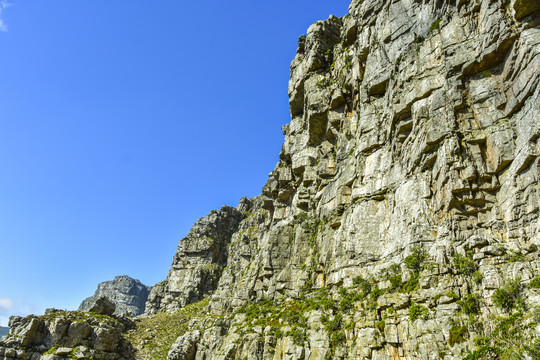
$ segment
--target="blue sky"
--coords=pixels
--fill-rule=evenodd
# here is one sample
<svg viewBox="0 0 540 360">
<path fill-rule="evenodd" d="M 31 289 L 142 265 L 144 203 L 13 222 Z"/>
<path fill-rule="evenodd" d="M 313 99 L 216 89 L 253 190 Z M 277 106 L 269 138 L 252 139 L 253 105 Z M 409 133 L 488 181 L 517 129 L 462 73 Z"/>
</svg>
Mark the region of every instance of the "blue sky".
<svg viewBox="0 0 540 360">
<path fill-rule="evenodd" d="M 347 14 L 348 0 L 206 1 L 202 2 L 169 0 L 151 2 L 127 0 L 42 1 L 0 0 L 0 245 L 0 325 L 7 325 L 7 315 L 41 313 L 48 307 L 75 309 L 83 298 L 92 295 L 98 283 L 125 273 L 151 285 L 165 278 L 178 242 L 198 218 L 225 204 L 236 206 L 241 196 L 257 196 L 276 163 L 283 138 L 280 127 L 289 122 L 287 91 L 290 63 L 295 54 L 297 39 L 314 21 Z"/>
</svg>

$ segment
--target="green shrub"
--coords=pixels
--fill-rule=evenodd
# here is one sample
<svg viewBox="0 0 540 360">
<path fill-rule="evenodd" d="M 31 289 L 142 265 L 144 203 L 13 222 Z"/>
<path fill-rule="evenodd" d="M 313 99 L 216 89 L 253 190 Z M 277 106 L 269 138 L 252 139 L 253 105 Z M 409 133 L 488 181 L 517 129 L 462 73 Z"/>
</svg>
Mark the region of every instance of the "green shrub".
<svg viewBox="0 0 540 360">
<path fill-rule="evenodd" d="M 55 346 L 51 346 L 44 354 L 45 355 L 51 354 L 55 354 L 57 349 L 60 347 L 56 345 Z"/>
<path fill-rule="evenodd" d="M 306 293 L 311 291 L 313 287 L 313 280 L 311 279 L 309 279 L 304 285 L 302 288 L 302 292 Z"/>
<path fill-rule="evenodd" d="M 472 276 L 473 278 L 474 283 L 481 283 L 483 277 L 482 273 L 478 270 L 474 272 Z"/>
<path fill-rule="evenodd" d="M 531 310 L 531 314 L 533 321 L 538 322 L 540 322 L 540 306 L 537 306 L 532 309 Z"/>
<path fill-rule="evenodd" d="M 344 288 L 340 288 L 341 302 L 340 300 L 339 307 L 339 311 L 343 312 L 347 312 L 349 310 L 354 307 L 354 302 L 362 299 L 363 298 L 362 294 L 353 292 L 354 291 L 348 291 Z"/>
<path fill-rule="evenodd" d="M 327 322 L 326 326 L 328 331 L 333 332 L 339 330 L 341 326 L 342 317 L 343 316 L 339 313 L 335 315 L 333 320 Z"/>
<path fill-rule="evenodd" d="M 404 263 L 406 267 L 416 273 L 418 273 L 422 270 L 423 264 L 427 257 L 427 255 L 419 246 L 412 248 L 411 254 L 404 259 Z"/>
<path fill-rule="evenodd" d="M 417 289 L 419 288 L 419 278 L 418 276 L 414 276 L 412 277 L 404 283 L 402 285 L 402 291 L 407 293 L 411 293 Z"/>
<path fill-rule="evenodd" d="M 417 319 L 421 317 L 426 317 L 428 312 L 428 309 L 413 302 L 409 307 L 409 314 L 411 321 L 415 321 Z"/>
<path fill-rule="evenodd" d="M 537 289 L 540 288 L 540 276 L 537 276 L 531 280 L 529 284 L 529 288 Z"/>
<path fill-rule="evenodd" d="M 507 311 L 511 311 L 517 303 L 522 302 L 521 295 L 521 281 L 519 277 L 505 284 L 494 292 L 492 299 L 493 303 L 498 307 L 502 309 Z"/>
<path fill-rule="evenodd" d="M 307 219 L 308 218 L 308 214 L 305 212 L 302 211 L 296 215 L 296 219 L 297 219 L 299 223 L 301 223 Z"/>
<path fill-rule="evenodd" d="M 377 283 L 370 293 L 370 299 L 371 297 L 372 301 L 376 301 L 379 297 L 385 293 L 385 291 L 384 290 L 379 288 L 378 284 Z"/>
<path fill-rule="evenodd" d="M 457 343 L 465 342 L 469 335 L 467 328 L 464 326 L 462 326 L 455 325 L 450 328 L 448 342 L 449 345 L 452 346 Z"/>
<path fill-rule="evenodd" d="M 402 278 L 402 274 L 401 267 L 397 264 L 393 264 L 383 271 L 385 272 L 386 278 L 390 283 L 390 291 L 394 291 L 400 288 L 402 283 L 401 278 Z"/>
<path fill-rule="evenodd" d="M 440 25 L 441 19 L 436 19 L 431 25 L 428 32 L 429 33 L 434 32 L 432 31 L 438 30 L 440 29 Z"/>
<path fill-rule="evenodd" d="M 525 256 L 519 252 L 513 250 L 509 250 L 509 251 L 505 256 L 506 261 L 509 262 L 518 262 L 523 261 L 525 260 Z"/>
<path fill-rule="evenodd" d="M 479 296 L 476 294 L 468 294 L 464 299 L 457 301 L 460 306 L 462 312 L 469 315 L 474 314 L 478 314 L 480 310 L 480 305 Z"/>
<path fill-rule="evenodd" d="M 293 338 L 293 342 L 297 345 L 303 345 L 306 340 L 306 336 L 304 330 L 298 327 L 293 327 L 288 333 L 287 331 L 287 336 L 291 336 Z"/>
<path fill-rule="evenodd" d="M 268 334 L 272 336 L 274 336 L 278 339 L 282 338 L 284 334 L 282 328 L 276 326 L 272 326 Z"/>
<path fill-rule="evenodd" d="M 346 339 L 346 338 L 345 334 L 343 330 L 339 331 L 336 331 L 331 334 L 330 339 L 330 346 L 333 350 L 334 349 Z"/>
<path fill-rule="evenodd" d="M 397 274 L 399 275 L 393 275 L 388 278 L 388 279 L 390 282 L 390 289 L 393 291 L 398 289 L 401 287 L 402 281 L 401 282 L 402 277 L 401 274 Z"/>
<path fill-rule="evenodd" d="M 533 359 L 540 359 L 540 338 L 536 338 L 532 343 L 532 344 L 526 347 L 529 357 L 530 357 Z"/>
<path fill-rule="evenodd" d="M 472 257 L 473 253 L 470 251 L 465 255 L 463 255 L 456 253 L 454 257 L 454 267 L 457 272 L 464 275 L 471 276 L 478 270 L 478 264 L 474 261 Z"/>
<path fill-rule="evenodd" d="M 527 323 L 527 317 L 524 313 L 518 312 L 506 317 L 497 317 L 495 329 L 491 333 L 489 337 L 484 336 L 476 338 L 474 342 L 477 348 L 466 356 L 464 360 L 489 360 L 493 359 L 504 360 L 519 360 L 527 358 L 538 359 L 540 354 L 536 353 L 538 344 L 535 343 L 539 340 L 529 340 L 537 338 L 535 327 L 531 328 L 531 322 Z M 530 356 L 526 358 L 525 353 Z"/>
<path fill-rule="evenodd" d="M 301 309 L 295 308 L 291 308 L 284 310 L 280 315 L 279 313 L 279 317 L 290 324 L 294 326 L 297 326 L 305 328 L 307 327 L 307 319 L 303 314 Z"/>
<path fill-rule="evenodd" d="M 378 322 L 377 321 L 376 326 L 377 330 L 382 334 L 384 334 L 385 322 L 386 321 L 382 320 Z"/>
<path fill-rule="evenodd" d="M 353 283 L 362 293 L 364 297 L 368 295 L 371 291 L 371 285 L 369 281 L 360 276 L 358 276 L 353 279 Z"/>
</svg>

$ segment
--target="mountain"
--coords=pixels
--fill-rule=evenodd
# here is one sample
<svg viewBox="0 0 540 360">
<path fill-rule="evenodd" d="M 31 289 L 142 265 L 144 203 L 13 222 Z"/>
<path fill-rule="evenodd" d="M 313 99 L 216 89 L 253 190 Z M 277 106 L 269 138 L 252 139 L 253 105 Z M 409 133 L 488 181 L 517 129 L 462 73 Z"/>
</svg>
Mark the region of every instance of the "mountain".
<svg viewBox="0 0 540 360">
<path fill-rule="evenodd" d="M 128 276 L 124 275 L 122 276 L 116 276 L 113 280 L 100 283 L 94 295 L 82 301 L 81 305 L 79 307 L 79 311 L 88 311 L 100 297 L 104 296 L 110 299 L 116 306 L 115 314 L 130 313 L 133 317 L 144 313 L 146 302 L 151 288 L 143 284 L 139 281 Z"/>
<path fill-rule="evenodd" d="M 0 339 L 4 336 L 8 334 L 10 330 L 10 328 L 8 327 L 4 327 L 0 326 Z"/>
<path fill-rule="evenodd" d="M 352 0 L 348 16 L 318 21 L 300 38 L 289 84 L 291 122 L 283 128 L 285 138 L 278 163 L 258 197 L 242 199 L 236 208 L 226 206 L 200 219 L 180 242 L 167 278 L 151 289 L 144 315 L 128 326 L 115 326 L 115 340 L 122 352 L 89 341 L 105 331 L 91 313 L 86 321 L 73 312 L 15 319 L 13 329 L 19 336 L 0 346 L 0 353 L 24 347 L 21 354 L 36 353 L 78 351 L 86 343 L 83 356 L 106 356 L 110 358 L 187 360 L 200 359 L 373 359 L 540 359 L 540 260 L 538 251 L 540 243 L 540 3 L 536 0 Z M 51 335 L 66 319 L 87 329 L 86 336 L 68 336 L 53 342 Z M 129 323 L 122 317 L 112 317 L 113 321 Z M 132 344 L 130 355 L 122 338 Z"/>
</svg>

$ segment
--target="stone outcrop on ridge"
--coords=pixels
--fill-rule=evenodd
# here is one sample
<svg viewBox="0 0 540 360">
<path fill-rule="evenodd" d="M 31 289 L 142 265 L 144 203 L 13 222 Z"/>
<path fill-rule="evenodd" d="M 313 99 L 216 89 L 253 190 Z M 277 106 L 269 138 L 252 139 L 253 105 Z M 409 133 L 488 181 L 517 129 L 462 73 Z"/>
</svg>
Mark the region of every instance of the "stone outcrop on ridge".
<svg viewBox="0 0 540 360">
<path fill-rule="evenodd" d="M 100 297 L 104 296 L 111 300 L 116 306 L 115 314 L 119 315 L 126 313 L 135 316 L 142 314 L 145 310 L 145 306 L 151 287 L 144 285 L 140 281 L 125 275 L 121 276 L 116 276 L 113 280 L 100 283 L 94 295 L 84 300 L 79 307 L 79 311 L 89 311 L 95 303 Z"/>
<path fill-rule="evenodd" d="M 83 312 L 70 312 L 54 309 L 48 309 L 44 315 L 38 316 L 19 317 L 15 316 L 11 317 L 9 325 L 11 329 L 10 333 L 0 345 L 0 359 L 44 360 L 79 359 L 127 360 L 133 358 L 132 346 L 124 339 L 123 334 L 135 325 L 132 321 L 122 317 L 115 317 Z"/>
</svg>

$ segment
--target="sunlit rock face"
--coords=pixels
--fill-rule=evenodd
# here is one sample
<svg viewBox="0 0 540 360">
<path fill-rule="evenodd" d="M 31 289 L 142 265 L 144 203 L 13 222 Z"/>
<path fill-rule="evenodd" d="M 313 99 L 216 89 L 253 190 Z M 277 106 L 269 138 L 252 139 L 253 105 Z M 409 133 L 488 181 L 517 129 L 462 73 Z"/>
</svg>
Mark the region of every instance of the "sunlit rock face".
<svg viewBox="0 0 540 360">
<path fill-rule="evenodd" d="M 510 310 L 500 303 L 500 287 L 522 305 L 520 323 L 534 323 L 533 309 L 540 297 L 530 281 L 540 274 L 537 247 L 540 243 L 539 222 L 540 52 L 539 6 L 537 1 L 400 1 L 368 0 L 352 2 L 347 16 L 316 22 L 300 39 L 289 82 L 291 122 L 283 128 L 285 139 L 275 170 L 271 173 L 262 195 L 254 199 L 227 248 L 228 258 L 209 306 L 214 314 L 241 309 L 226 325 L 180 337 L 170 358 L 185 358 L 182 352 L 198 359 L 209 358 L 298 359 L 459 359 L 477 350 L 493 357 L 499 323 L 495 315 L 507 316 L 517 311 L 514 302 Z M 300 304 L 313 303 L 323 291 L 337 306 L 303 308 Z M 286 319 L 287 304 L 301 309 L 301 322 Z M 371 295 L 349 298 L 346 292 L 363 293 L 358 286 L 368 282 Z M 526 330 L 521 335 L 532 344 L 538 330 Z M 272 301 L 275 311 L 264 312 L 266 301 Z M 520 348 L 522 356 L 530 356 L 534 349 Z"/>
<path fill-rule="evenodd" d="M 168 360 L 239 359 L 374 359 L 495 359 L 504 357 L 529 359 L 540 358 L 540 262 L 539 258 L 540 50 L 540 6 L 537 0 L 353 0 L 347 16 L 316 22 L 300 38 L 296 56 L 292 62 L 289 89 L 291 120 L 283 129 L 285 138 L 277 163 L 259 197 L 243 199 L 236 208 L 225 207 L 199 220 L 179 245 L 166 280 L 153 287 L 146 306 L 146 323 L 156 320 L 151 329 L 137 328 L 136 358 L 157 348 L 168 353 Z M 154 336 L 167 326 L 167 319 L 182 319 L 174 344 L 162 343 Z"/>
</svg>

